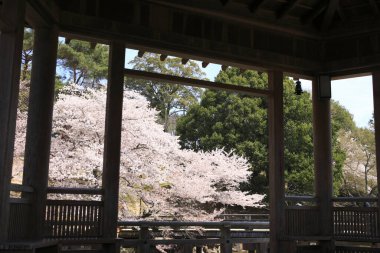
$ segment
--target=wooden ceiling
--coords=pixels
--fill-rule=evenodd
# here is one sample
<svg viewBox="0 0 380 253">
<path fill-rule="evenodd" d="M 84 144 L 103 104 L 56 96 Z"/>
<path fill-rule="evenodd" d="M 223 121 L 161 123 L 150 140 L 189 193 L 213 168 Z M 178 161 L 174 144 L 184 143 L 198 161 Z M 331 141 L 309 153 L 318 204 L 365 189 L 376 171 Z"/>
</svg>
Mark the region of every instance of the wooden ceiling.
<svg viewBox="0 0 380 253">
<path fill-rule="evenodd" d="M 243 67 L 270 68 L 279 68 L 283 70 L 309 76 L 318 73 L 329 73 L 333 75 L 364 72 L 380 66 L 380 0 L 187 0 L 71 0 L 27 0 L 30 6 L 27 12 L 37 12 L 48 18 L 50 23 L 56 23 L 61 29 L 63 36 L 83 38 L 107 43 L 111 40 L 122 40 L 130 47 L 145 51 L 149 51 L 204 61 Z M 33 24 L 33 14 L 29 20 Z"/>
</svg>

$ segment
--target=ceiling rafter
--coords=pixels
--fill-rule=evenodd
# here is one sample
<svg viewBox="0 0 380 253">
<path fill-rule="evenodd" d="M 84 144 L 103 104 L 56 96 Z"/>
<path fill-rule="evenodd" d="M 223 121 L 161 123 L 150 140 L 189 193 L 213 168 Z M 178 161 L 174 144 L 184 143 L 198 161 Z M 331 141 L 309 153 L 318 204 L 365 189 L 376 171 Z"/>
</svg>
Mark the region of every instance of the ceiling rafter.
<svg viewBox="0 0 380 253">
<path fill-rule="evenodd" d="M 259 9 L 259 7 L 267 0 L 252 0 L 249 4 L 248 9 L 249 7 L 249 11 L 253 14 Z"/>
<path fill-rule="evenodd" d="M 378 16 L 380 12 L 379 7 L 377 4 L 375 0 L 369 0 L 369 2 L 371 6 L 371 8 L 375 16 Z"/>
<path fill-rule="evenodd" d="M 319 1 L 319 3 L 313 10 L 308 13 L 303 17 L 300 18 L 300 22 L 305 25 L 310 23 L 316 18 L 327 8 L 327 4 L 326 1 Z"/>
<path fill-rule="evenodd" d="M 330 0 L 329 3 L 323 19 L 321 29 L 323 30 L 321 31 L 326 31 L 328 29 L 332 22 L 334 16 L 337 11 L 339 4 L 339 0 Z"/>
<path fill-rule="evenodd" d="M 285 4 L 277 11 L 276 16 L 277 19 L 280 19 L 286 16 L 297 4 L 300 0 L 290 0 L 289 2 Z"/>
<path fill-rule="evenodd" d="M 347 20 L 347 16 L 345 12 L 341 6 L 340 4 L 337 9 L 338 14 L 340 18 L 343 22 Z"/>
</svg>

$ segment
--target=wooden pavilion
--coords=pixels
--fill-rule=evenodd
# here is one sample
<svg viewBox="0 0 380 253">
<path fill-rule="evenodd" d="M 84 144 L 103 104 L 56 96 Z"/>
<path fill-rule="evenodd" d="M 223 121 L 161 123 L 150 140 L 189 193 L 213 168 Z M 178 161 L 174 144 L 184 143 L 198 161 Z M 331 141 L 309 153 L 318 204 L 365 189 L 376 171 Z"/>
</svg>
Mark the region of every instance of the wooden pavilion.
<svg viewBox="0 0 380 253">
<path fill-rule="evenodd" d="M 48 177 L 56 60 L 58 37 L 77 38 L 110 45 L 104 156 L 103 183 L 102 189 L 66 189 L 66 193 L 102 195 L 101 204 L 88 203 L 86 208 L 98 222 L 97 233 L 85 236 L 104 246 L 100 252 L 118 252 L 120 248 L 117 233 L 118 186 L 123 82 L 125 76 L 179 82 L 186 84 L 240 91 L 267 98 L 269 107 L 270 213 L 270 253 L 276 253 L 301 251 L 297 244 L 305 241 L 315 242 L 318 246 L 315 252 L 380 252 L 380 248 L 338 249 L 340 241 L 380 243 L 380 199 L 341 199 L 332 197 L 332 163 L 330 105 L 332 79 L 372 74 L 373 80 L 374 108 L 377 154 L 377 175 L 380 173 L 380 0 L 193 0 L 189 1 L 171 0 L 0 0 L 0 252 L 58 252 L 56 240 L 47 240 L 46 224 L 52 221 L 51 215 L 59 205 L 47 199 L 47 193 L 58 193 L 65 190 L 47 188 Z M 315 197 L 307 198 L 298 197 L 287 198 L 284 193 L 283 75 L 313 80 L 313 128 L 315 171 Z M 269 78 L 268 90 L 258 90 L 178 78 L 124 69 L 125 47 L 147 52 L 154 52 L 162 55 L 202 61 L 205 65 L 212 63 L 268 72 Z M 23 184 L 14 186 L 9 182 L 11 178 L 23 35 L 25 25 L 35 30 L 34 48 Z M 358 208 L 334 208 L 334 201 L 375 201 L 378 207 Z M 299 208 L 285 205 L 285 200 L 300 200 L 313 202 L 314 206 Z M 64 215 L 64 210 L 73 210 L 68 202 L 61 206 L 59 213 Z M 230 241 L 222 241 L 224 252 L 231 252 Z M 22 192 L 21 198 L 10 198 L 10 191 Z M 71 234 L 62 232 L 59 241 L 63 240 Z M 62 216 L 60 222 L 69 222 L 67 216 Z M 140 245 L 146 244 L 146 240 L 140 238 Z M 145 247 L 140 247 L 140 251 L 148 252 Z M 82 242 L 79 235 L 75 243 Z M 228 231 L 223 238 L 228 238 Z"/>
</svg>

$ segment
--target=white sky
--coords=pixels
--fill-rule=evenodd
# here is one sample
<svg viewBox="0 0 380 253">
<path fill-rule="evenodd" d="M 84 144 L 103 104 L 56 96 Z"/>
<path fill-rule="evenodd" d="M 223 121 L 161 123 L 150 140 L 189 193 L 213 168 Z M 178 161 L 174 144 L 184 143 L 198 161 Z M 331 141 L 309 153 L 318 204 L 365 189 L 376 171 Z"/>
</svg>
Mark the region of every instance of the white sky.
<svg viewBox="0 0 380 253">
<path fill-rule="evenodd" d="M 352 114 L 358 127 L 364 127 L 368 126 L 368 121 L 372 118 L 373 108 L 372 81 L 372 77 L 368 76 L 362 77 L 338 80 L 332 82 L 332 99 L 339 102 L 342 105 Z M 215 76 L 219 73 L 221 66 L 216 64 L 210 64 L 205 68 L 203 70 L 210 81 L 214 81 Z M 134 58 L 137 54 L 136 50 L 126 49 L 126 67 L 130 67 L 127 63 Z M 306 90 L 311 91 L 311 82 L 306 80 L 301 80 L 303 89 Z"/>
</svg>

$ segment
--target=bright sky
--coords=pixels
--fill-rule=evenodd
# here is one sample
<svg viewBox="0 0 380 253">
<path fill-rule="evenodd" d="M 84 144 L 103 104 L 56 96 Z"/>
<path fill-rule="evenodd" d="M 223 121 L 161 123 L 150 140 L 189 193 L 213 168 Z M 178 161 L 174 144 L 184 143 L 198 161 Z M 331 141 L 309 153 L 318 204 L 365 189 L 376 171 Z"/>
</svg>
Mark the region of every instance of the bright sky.
<svg viewBox="0 0 380 253">
<path fill-rule="evenodd" d="M 368 126 L 368 121 L 372 118 L 373 108 L 372 81 L 372 77 L 368 76 L 362 77 L 338 80 L 332 82 L 332 99 L 339 102 L 342 105 L 352 114 L 358 127 L 364 127 Z M 205 68 L 203 69 L 208 79 L 212 81 L 221 69 L 221 66 L 216 64 L 210 64 Z M 137 50 L 126 49 L 126 67 L 132 67 L 127 63 L 132 60 L 137 54 Z M 306 90 L 311 91 L 311 82 L 306 80 L 301 80 L 303 89 Z"/>
</svg>

